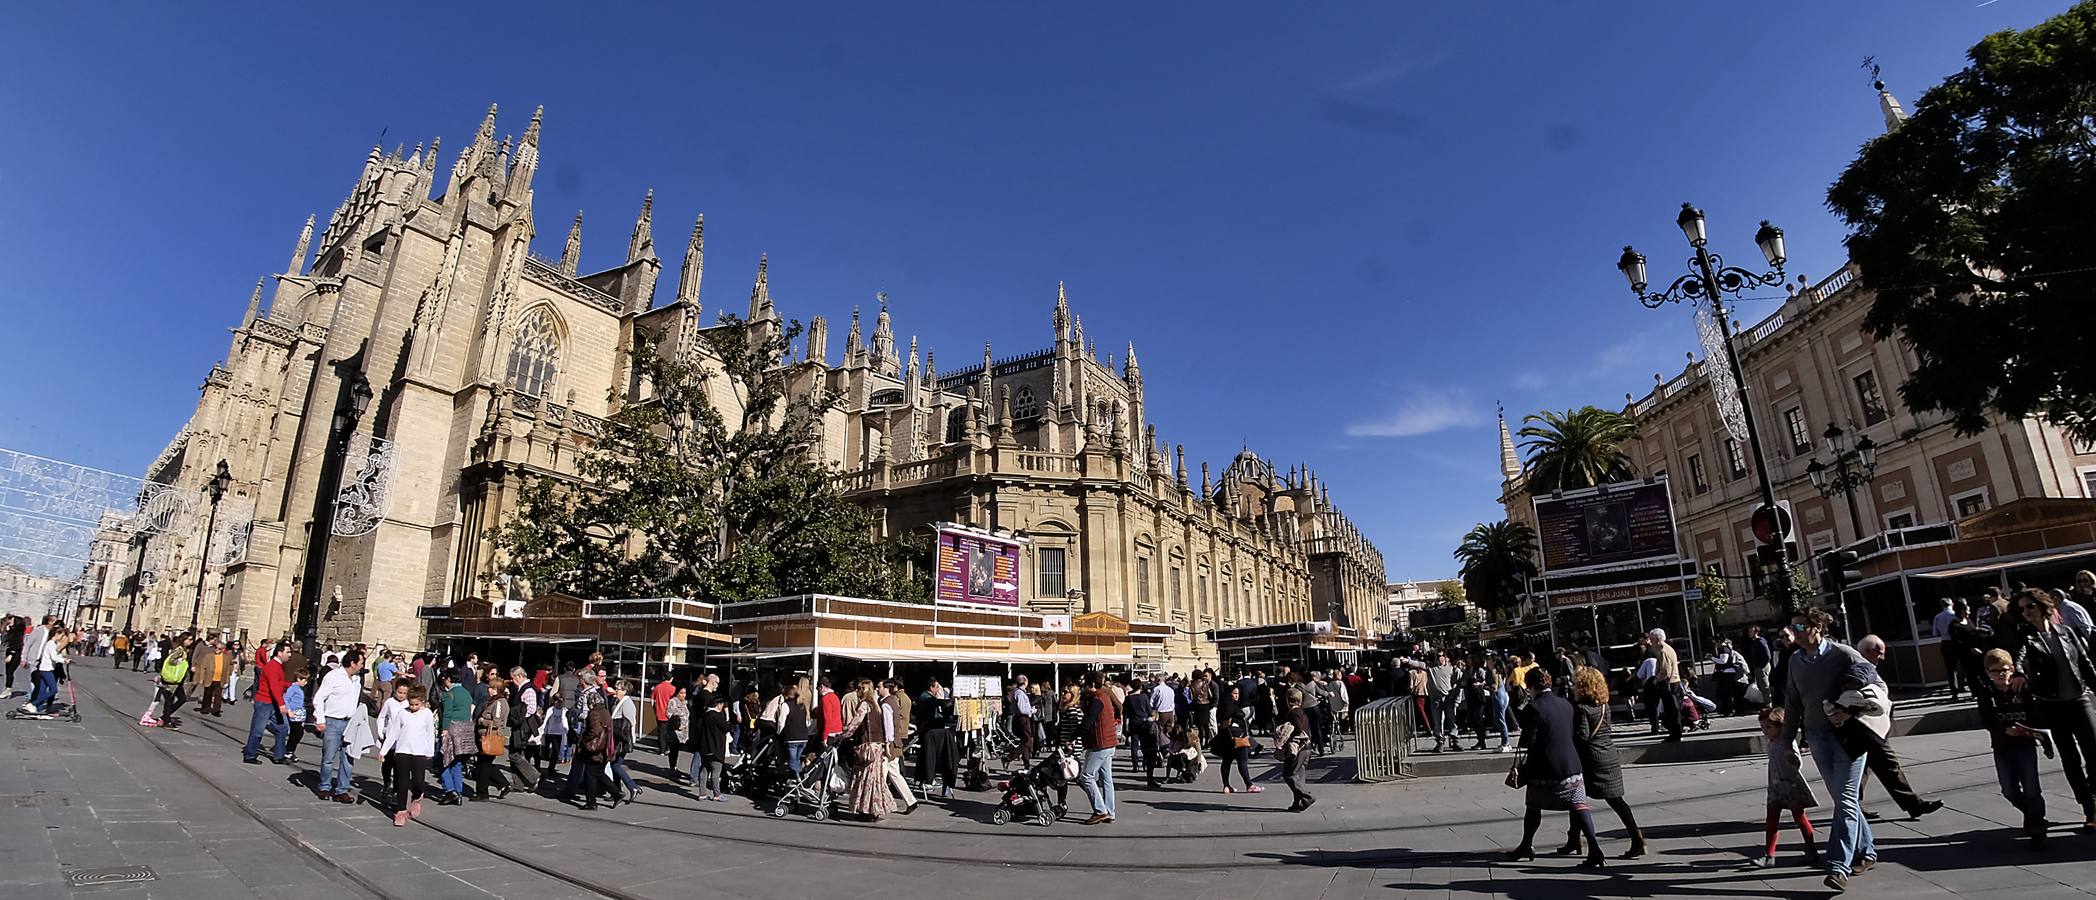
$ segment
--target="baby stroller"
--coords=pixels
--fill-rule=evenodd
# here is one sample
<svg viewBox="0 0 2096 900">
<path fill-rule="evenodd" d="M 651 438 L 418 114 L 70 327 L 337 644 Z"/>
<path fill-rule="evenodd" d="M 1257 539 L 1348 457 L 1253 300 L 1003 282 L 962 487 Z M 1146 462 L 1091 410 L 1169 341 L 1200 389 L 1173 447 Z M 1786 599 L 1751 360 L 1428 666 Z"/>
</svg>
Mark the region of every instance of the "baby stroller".
<svg viewBox="0 0 2096 900">
<path fill-rule="evenodd" d="M 803 771 L 797 779 L 789 777 L 781 794 L 769 810 L 771 817 L 785 817 L 797 807 L 810 807 L 813 819 L 827 820 L 834 810 L 837 797 L 847 790 L 848 773 L 840 756 L 841 735 L 825 746 L 819 757 L 811 759 L 804 757 Z"/>
<path fill-rule="evenodd" d="M 1712 726 L 1708 718 L 1716 712 L 1716 703 L 1698 695 L 1684 684 L 1683 692 L 1682 713 L 1685 728 L 1692 730 L 1707 730 Z"/>
<path fill-rule="evenodd" d="M 1005 825 L 1015 817 L 1032 817 L 1037 825 L 1049 826 L 1062 817 L 1066 810 L 1066 793 L 1070 779 L 1075 776 L 1076 763 L 1060 745 L 1054 747 L 1029 770 L 1015 773 L 1001 785 L 1002 798 L 992 814 L 992 824 Z"/>
<path fill-rule="evenodd" d="M 760 730 L 753 733 L 750 747 L 738 754 L 730 754 L 730 764 L 723 769 L 723 790 L 756 798 L 770 797 L 781 793 L 792 779 L 791 769 L 786 765 L 783 741 L 768 731 Z"/>
</svg>

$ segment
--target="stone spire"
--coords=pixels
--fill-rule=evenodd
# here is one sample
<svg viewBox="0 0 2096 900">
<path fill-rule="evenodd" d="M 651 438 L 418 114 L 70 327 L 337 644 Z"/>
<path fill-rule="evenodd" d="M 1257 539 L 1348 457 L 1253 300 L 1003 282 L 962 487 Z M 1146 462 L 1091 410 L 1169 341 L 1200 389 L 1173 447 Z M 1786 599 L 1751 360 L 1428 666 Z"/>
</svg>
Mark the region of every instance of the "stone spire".
<svg viewBox="0 0 2096 900">
<path fill-rule="evenodd" d="M 636 222 L 629 243 L 627 262 L 631 263 L 641 259 L 654 257 L 652 233 L 652 203 L 653 195 L 652 188 L 647 191 L 642 208 Z"/>
<path fill-rule="evenodd" d="M 810 318 L 807 334 L 807 360 L 827 366 L 827 351 L 828 329 L 826 317 L 818 315 Z"/>
<path fill-rule="evenodd" d="M 927 348 L 924 359 L 924 366 L 922 371 L 923 385 L 927 391 L 935 390 L 937 386 L 937 380 L 934 351 Z"/>
<path fill-rule="evenodd" d="M 246 309 L 242 327 L 246 327 L 255 322 L 259 314 L 264 279 L 258 278 Z"/>
<path fill-rule="evenodd" d="M 1188 486 L 1188 472 L 1185 459 L 1185 449 L 1183 443 L 1175 446 L 1176 466 L 1176 481 L 1178 486 L 1183 489 Z"/>
<path fill-rule="evenodd" d="M 748 319 L 751 323 L 775 318 L 775 310 L 768 289 L 768 253 L 760 255 L 760 262 L 754 282 L 749 302 Z"/>
<path fill-rule="evenodd" d="M 881 309 L 877 317 L 875 330 L 872 339 L 872 364 L 877 372 L 893 377 L 899 374 L 901 362 L 896 355 L 894 334 L 888 307 L 888 296 L 884 291 L 877 294 Z"/>
<path fill-rule="evenodd" d="M 285 274 L 290 275 L 299 275 L 303 273 L 306 261 L 312 240 L 316 216 L 310 215 L 303 225 Z"/>
<path fill-rule="evenodd" d="M 1071 336 L 1072 340 L 1077 346 L 1079 353 L 1084 353 L 1086 345 L 1083 329 L 1081 314 L 1072 317 Z"/>
<path fill-rule="evenodd" d="M 1519 476 L 1522 470 L 1522 464 L 1508 428 L 1502 406 L 1498 418 L 1502 474 L 1504 479 L 1510 481 Z"/>
<path fill-rule="evenodd" d="M 578 272 L 582 236 L 583 212 L 578 210 L 568 232 L 558 267 L 562 274 L 573 278 Z"/>
<path fill-rule="evenodd" d="M 532 179 L 538 164 L 538 145 L 541 123 L 544 109 L 542 104 L 536 109 L 528 126 L 517 146 L 509 169 L 506 197 L 515 202 L 524 203 L 530 195 Z"/>
<path fill-rule="evenodd" d="M 1124 378 L 1128 383 L 1139 386 L 1142 382 L 1141 372 L 1135 349 L 1132 342 L 1128 343 L 1124 374 Z"/>
<path fill-rule="evenodd" d="M 1056 343 L 1060 343 L 1068 338 L 1070 325 L 1070 315 L 1064 282 L 1058 281 L 1058 296 L 1055 303 L 1053 319 Z"/>
<path fill-rule="evenodd" d="M 1876 80 L 1872 83 L 1877 92 L 1878 100 L 1884 120 L 1885 130 L 1888 134 L 1896 130 L 1907 118 L 1907 114 L 1901 104 L 1887 89 L 1883 80 Z"/>
<path fill-rule="evenodd" d="M 990 342 L 986 341 L 984 350 L 983 369 L 979 376 L 977 392 L 986 399 L 991 395 L 991 389 L 993 382 L 993 370 L 994 364 Z"/>
<path fill-rule="evenodd" d="M 1201 495 L 1204 499 L 1212 494 L 1212 487 L 1210 467 L 1209 463 L 1205 461 L 1201 463 Z"/>
<path fill-rule="evenodd" d="M 909 396 L 914 400 L 919 384 L 919 375 L 920 371 L 918 342 L 916 337 L 912 336 L 909 343 L 909 351 L 907 361 L 907 367 L 904 379 L 905 388 Z"/>
<path fill-rule="evenodd" d="M 676 302 L 698 306 L 704 261 L 703 212 L 697 218 L 687 246 L 687 251 L 682 263 L 676 297 Z"/>
<path fill-rule="evenodd" d="M 846 340 L 844 360 L 844 367 L 850 368 L 858 364 L 863 350 L 861 339 L 860 309 L 855 305 L 852 312 L 852 316 Z"/>
</svg>

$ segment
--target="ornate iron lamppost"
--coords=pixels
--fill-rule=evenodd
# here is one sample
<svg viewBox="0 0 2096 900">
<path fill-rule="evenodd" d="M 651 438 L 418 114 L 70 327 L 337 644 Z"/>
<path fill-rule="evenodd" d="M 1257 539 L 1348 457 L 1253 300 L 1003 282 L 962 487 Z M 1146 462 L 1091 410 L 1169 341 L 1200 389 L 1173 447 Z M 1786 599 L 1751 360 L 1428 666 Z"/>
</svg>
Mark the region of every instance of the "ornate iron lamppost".
<svg viewBox="0 0 2096 900">
<path fill-rule="evenodd" d="M 1617 265 L 1640 303 L 1653 310 L 1672 302 L 1708 302 L 1708 316 L 1715 321 L 1715 340 L 1706 339 L 1706 345 L 1719 344 L 1727 366 L 1723 372 L 1708 372 L 1714 398 L 1730 432 L 1737 423 L 1736 436 L 1742 436 L 1750 450 L 1762 498 L 1762 509 L 1756 512 L 1757 518 L 1766 515 L 1774 525 L 1779 519 L 1776 497 L 1735 345 L 1730 313 L 1724 306 L 1723 294 L 1738 296 L 1750 288 L 1777 286 L 1784 281 L 1785 245 L 1783 231 L 1764 220 L 1753 238 L 1771 270 L 1759 273 L 1725 263 L 1721 256 L 1709 250 L 1704 213 L 1691 204 L 1683 203 L 1676 223 L 1693 249 L 1689 272 L 1661 291 L 1650 291 L 1645 257 L 1626 245 Z M 1781 527 L 1768 529 L 1773 538 L 1765 551 L 1772 556 L 1777 572 L 1771 581 L 1776 598 L 1788 612 L 1795 612 L 1797 599 L 1792 586 L 1792 563 L 1785 540 L 1788 522 L 1781 522 Z"/>
<path fill-rule="evenodd" d="M 1830 423 L 1823 436 L 1835 462 L 1831 466 L 1814 458 L 1806 469 L 1813 484 L 1822 496 L 1830 499 L 1838 493 L 1845 496 L 1855 541 L 1866 537 L 1855 496 L 1855 492 L 1867 486 L 1874 476 L 1877 465 L 1877 444 L 1867 435 L 1862 436 L 1852 450 L 1847 447 L 1846 433 L 1838 425 Z"/>
<path fill-rule="evenodd" d="M 210 501 L 210 510 L 203 542 L 199 570 L 189 629 L 193 634 L 198 629 L 204 586 L 210 563 L 211 542 L 215 532 L 217 515 L 221 499 L 231 483 L 232 479 L 227 460 L 221 459 L 217 465 L 215 473 L 205 487 Z"/>
</svg>

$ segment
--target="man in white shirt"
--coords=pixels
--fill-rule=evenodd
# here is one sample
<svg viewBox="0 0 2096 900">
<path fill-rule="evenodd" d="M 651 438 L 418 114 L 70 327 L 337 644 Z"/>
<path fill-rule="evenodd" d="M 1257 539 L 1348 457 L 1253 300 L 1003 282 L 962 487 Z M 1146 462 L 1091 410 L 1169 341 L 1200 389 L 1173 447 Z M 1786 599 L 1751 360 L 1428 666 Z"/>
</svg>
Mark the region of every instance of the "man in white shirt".
<svg viewBox="0 0 2096 900">
<path fill-rule="evenodd" d="M 1170 734 L 1175 722 L 1176 692 L 1162 675 L 1154 676 L 1150 696 L 1154 718 L 1163 733 Z"/>
<path fill-rule="evenodd" d="M 1035 710 L 1028 691 L 1029 684 L 1027 676 L 1021 675 L 1016 678 L 1010 696 L 1013 715 L 1013 729 L 1017 744 L 1022 766 L 1030 766 L 1031 756 L 1036 744 Z"/>
<path fill-rule="evenodd" d="M 319 777 L 318 794 L 344 804 L 354 803 L 355 799 L 351 793 L 351 761 L 344 758 L 343 752 L 350 716 L 361 715 L 361 691 L 359 677 L 364 667 L 363 651 L 353 649 L 344 654 L 339 665 L 327 671 L 313 700 L 315 727 L 323 739 L 323 757 Z"/>
</svg>

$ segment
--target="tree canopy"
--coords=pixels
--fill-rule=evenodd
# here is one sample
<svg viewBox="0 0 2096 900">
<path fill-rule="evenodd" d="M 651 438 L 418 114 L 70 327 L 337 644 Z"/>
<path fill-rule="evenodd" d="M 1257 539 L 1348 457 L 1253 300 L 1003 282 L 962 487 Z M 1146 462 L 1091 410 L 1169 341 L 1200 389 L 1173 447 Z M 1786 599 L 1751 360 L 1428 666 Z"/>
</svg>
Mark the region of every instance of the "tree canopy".
<svg viewBox="0 0 2096 900">
<path fill-rule="evenodd" d="M 1532 493 L 1541 494 L 1627 480 L 1633 476 L 1633 465 L 1622 447 L 1636 436 L 1635 420 L 1625 413 L 1589 406 L 1560 413 L 1547 410 L 1525 417 L 1523 426 L 1518 433 L 1527 452 L 1528 487 Z"/>
<path fill-rule="evenodd" d="M 1515 605 L 1526 588 L 1527 581 L 1538 572 L 1536 534 L 1529 525 L 1508 520 L 1477 525 L 1467 533 L 1453 555 L 1460 563 L 1459 574 L 1465 595 L 1477 607 L 1490 610 L 1504 609 Z"/>
<path fill-rule="evenodd" d="M 632 365 L 651 394 L 611 415 L 602 440 L 584 451 L 575 481 L 540 475 L 524 486 L 517 515 L 493 531 L 494 544 L 507 556 L 505 570 L 527 577 L 537 590 L 556 590 L 584 597 L 684 597 L 721 602 L 812 592 L 894 599 L 921 599 L 928 591 L 905 576 L 899 562 L 905 550 L 875 538 L 870 514 L 839 494 L 833 470 L 815 453 L 820 419 L 838 398 L 787 393 L 790 370 L 779 365 L 799 330 L 798 324 L 753 329 L 731 315 L 698 334 L 711 353 L 681 358 L 656 353 L 654 340 L 637 339 Z M 734 403 L 715 404 L 717 393 L 733 397 Z"/>
<path fill-rule="evenodd" d="M 2096 439 L 2096 355 L 2088 351 L 2092 299 L 2096 299 L 2096 240 L 2092 240 L 2092 210 L 2096 210 L 2096 3 L 2084 2 L 2029 30 L 1993 33 L 1967 52 L 1970 64 L 1924 94 L 1905 123 L 1868 143 L 1828 191 L 1828 206 L 1853 229 L 1845 244 L 1865 283 L 1877 296 L 1865 322 L 1880 339 L 1902 334 L 1920 361 L 1899 391 L 1910 408 L 1946 411 L 1959 432 L 1981 431 L 1991 412 L 2014 419 L 2040 414 L 2085 439 Z"/>
</svg>

